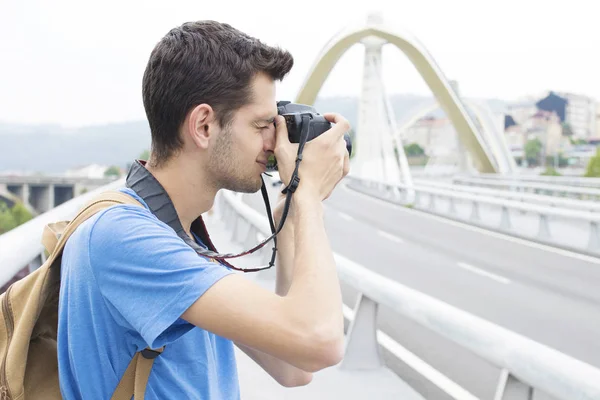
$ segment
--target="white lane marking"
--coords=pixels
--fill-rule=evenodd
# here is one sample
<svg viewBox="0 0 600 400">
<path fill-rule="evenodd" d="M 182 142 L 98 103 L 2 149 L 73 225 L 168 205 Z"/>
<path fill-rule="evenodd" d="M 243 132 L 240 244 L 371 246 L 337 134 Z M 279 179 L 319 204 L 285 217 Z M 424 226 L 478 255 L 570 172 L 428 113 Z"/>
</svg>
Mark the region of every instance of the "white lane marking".
<svg viewBox="0 0 600 400">
<path fill-rule="evenodd" d="M 404 243 L 404 240 L 398 237 L 387 232 L 381 230 L 377 230 L 378 235 L 383 237 L 391 241 L 398 243 Z"/>
<path fill-rule="evenodd" d="M 511 281 L 508 279 L 499 275 L 494 274 L 473 266 L 463 262 L 457 262 L 457 265 L 462 268 L 471 272 L 494 280 L 501 283 L 505 284 L 509 284 Z"/>
<path fill-rule="evenodd" d="M 396 210 L 401 210 L 407 213 L 417 214 L 421 216 L 473 231 L 504 240 L 538 249 L 554 253 L 562 256 L 569 257 L 582 261 L 600 265 L 600 258 L 595 257 L 545 245 L 540 243 L 528 241 L 523 239 L 510 236 L 497 232 L 491 231 L 464 223 L 459 221 L 453 220 L 428 213 L 424 211 L 414 210 L 382 200 L 348 188 L 344 189 L 390 207 Z"/>
<path fill-rule="evenodd" d="M 338 215 L 343 219 L 347 220 L 348 221 L 354 221 L 354 217 L 351 216 L 345 213 L 341 212 L 338 211 Z"/>
<path fill-rule="evenodd" d="M 479 399 L 418 357 L 400 344 L 394 341 L 391 337 L 380 330 L 377 330 L 377 337 L 379 344 L 428 380 L 456 400 L 479 400 Z M 354 311 L 344 303 L 343 308 L 343 314 L 346 319 L 353 322 L 354 316 Z"/>
</svg>

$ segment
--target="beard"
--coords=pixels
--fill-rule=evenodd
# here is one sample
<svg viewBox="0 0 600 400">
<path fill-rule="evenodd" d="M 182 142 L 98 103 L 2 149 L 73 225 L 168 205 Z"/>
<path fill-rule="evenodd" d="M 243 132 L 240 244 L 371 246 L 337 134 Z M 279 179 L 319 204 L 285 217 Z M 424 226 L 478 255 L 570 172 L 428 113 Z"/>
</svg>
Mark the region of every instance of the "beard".
<svg viewBox="0 0 600 400">
<path fill-rule="evenodd" d="M 255 174 L 254 169 L 243 165 L 241 161 L 244 157 L 236 157 L 237 151 L 234 145 L 232 132 L 231 128 L 226 128 L 221 133 L 216 140 L 215 146 L 209 158 L 209 168 L 216 187 L 242 193 L 254 193 L 261 189 L 262 183 L 260 176 Z"/>
</svg>

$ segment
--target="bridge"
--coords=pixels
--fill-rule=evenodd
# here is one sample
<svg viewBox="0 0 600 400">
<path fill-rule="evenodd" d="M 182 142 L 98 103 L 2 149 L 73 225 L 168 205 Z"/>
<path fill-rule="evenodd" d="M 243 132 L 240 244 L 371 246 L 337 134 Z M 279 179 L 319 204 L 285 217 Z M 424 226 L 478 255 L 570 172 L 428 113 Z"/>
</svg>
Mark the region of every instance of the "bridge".
<svg viewBox="0 0 600 400">
<path fill-rule="evenodd" d="M 51 176 L 37 176 L 0 176 L 0 197 L 11 202 L 14 201 L 14 196 L 19 199 L 31 210 L 35 213 L 43 213 L 74 198 L 74 197 L 96 188 L 106 185 L 116 178 L 90 178 Z"/>
<path fill-rule="evenodd" d="M 471 112 L 423 46 L 412 35 L 387 27 L 380 18 L 372 17 L 364 23 L 347 27 L 325 46 L 295 100 L 312 105 L 328 73 L 347 48 L 356 43 L 365 45 L 365 64 L 356 140 L 358 152 L 352 161 L 351 173 L 325 203 L 325 219 L 342 286 L 346 327 L 345 359 L 338 365 L 316 374 L 312 384 L 299 388 L 282 388 L 242 354 L 238 354 L 242 399 L 404 399 L 465 400 L 600 399 L 600 252 L 599 217 L 600 181 L 589 179 L 519 176 L 501 136 L 482 106 Z M 469 166 L 450 177 L 413 176 L 403 150 L 403 124 L 398 124 L 386 96 L 380 72 L 382 46 L 391 44 L 401 49 L 413 63 L 452 122 Z M 217 248 L 230 252 L 245 249 L 271 234 L 260 196 L 220 192 L 213 213 L 204 216 Z M 76 197 L 0 237 L 0 282 L 5 282 L 25 266 L 32 270 L 41 264 L 40 236 L 44 223 L 71 218 L 78 208 L 97 193 L 124 185 L 121 179 Z M 240 259 L 240 267 L 264 265 L 271 252 L 265 248 L 261 253 Z M 274 288 L 273 271 L 263 271 L 248 277 L 269 288 Z M 270 196 L 275 196 L 279 188 L 276 175 L 269 184 Z M 398 157 L 392 150 L 397 143 Z"/>
</svg>

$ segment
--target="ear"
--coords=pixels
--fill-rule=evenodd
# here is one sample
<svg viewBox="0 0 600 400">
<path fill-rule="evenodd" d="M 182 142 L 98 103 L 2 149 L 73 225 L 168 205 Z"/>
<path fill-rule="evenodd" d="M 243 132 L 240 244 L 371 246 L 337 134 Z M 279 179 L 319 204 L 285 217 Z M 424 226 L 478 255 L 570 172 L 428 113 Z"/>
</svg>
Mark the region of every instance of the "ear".
<svg viewBox="0 0 600 400">
<path fill-rule="evenodd" d="M 215 113 L 210 105 L 203 103 L 204 104 L 197 105 L 190 113 L 186 123 L 187 127 L 186 133 L 193 143 L 198 147 L 204 149 L 208 148 L 211 136 L 214 135 L 216 124 Z"/>
</svg>

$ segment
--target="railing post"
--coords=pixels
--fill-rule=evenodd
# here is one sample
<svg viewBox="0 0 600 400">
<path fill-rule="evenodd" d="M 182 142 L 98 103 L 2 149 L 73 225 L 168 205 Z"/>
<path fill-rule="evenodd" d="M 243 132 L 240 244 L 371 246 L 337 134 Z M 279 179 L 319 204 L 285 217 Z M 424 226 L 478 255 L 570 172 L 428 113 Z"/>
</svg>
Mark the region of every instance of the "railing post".
<svg viewBox="0 0 600 400">
<path fill-rule="evenodd" d="M 429 197 L 430 197 L 429 205 L 429 209 L 432 211 L 435 211 L 435 194 L 430 193 Z"/>
<path fill-rule="evenodd" d="M 248 233 L 251 229 L 251 223 L 244 218 L 242 217 L 238 217 L 240 218 L 237 223 L 236 226 L 236 230 L 234 234 L 234 241 L 243 243 L 245 238 L 248 236 Z"/>
<path fill-rule="evenodd" d="M 597 221 L 591 221 L 590 224 L 590 234 L 587 248 L 589 249 L 587 250 L 596 250 L 600 249 L 600 234 L 599 230 L 598 223 Z"/>
<path fill-rule="evenodd" d="M 422 195 L 421 195 L 419 191 L 415 191 L 413 206 L 416 208 L 418 207 L 421 200 Z"/>
<path fill-rule="evenodd" d="M 542 213 L 540 214 L 539 229 L 537 237 L 540 239 L 550 240 L 551 239 L 551 235 L 548 222 L 548 216 Z"/>
<path fill-rule="evenodd" d="M 233 213 L 232 217 L 231 232 L 231 240 L 235 240 L 237 236 L 237 232 L 239 228 L 239 225 L 241 221 L 242 217 L 236 213 Z"/>
<path fill-rule="evenodd" d="M 479 207 L 477 200 L 473 200 L 472 204 L 472 208 L 470 218 L 471 221 L 478 221 L 480 220 Z"/>
<path fill-rule="evenodd" d="M 455 198 L 453 197 L 449 197 L 449 208 L 448 212 L 451 214 L 456 214 L 457 210 L 456 211 Z"/>
<path fill-rule="evenodd" d="M 361 294 L 358 299 L 355 308 L 354 318 L 349 328 L 344 358 L 340 366 L 341 369 L 354 370 L 360 370 L 375 369 L 381 367 L 383 364 L 376 335 L 376 327 L 378 304 L 363 294 Z"/>
<path fill-rule="evenodd" d="M 512 227 L 510 219 L 510 215 L 508 209 L 508 207 L 504 206 L 502 206 L 501 217 L 500 225 L 500 229 L 508 231 L 511 230 Z"/>
<path fill-rule="evenodd" d="M 255 227 L 250 224 L 250 228 L 248 232 L 247 233 L 246 237 L 243 242 L 243 245 L 245 249 L 250 248 L 256 245 L 257 243 L 257 231 Z"/>
<path fill-rule="evenodd" d="M 494 400 L 533 400 L 533 388 L 530 386 L 520 381 L 504 368 L 501 373 Z"/>
</svg>

